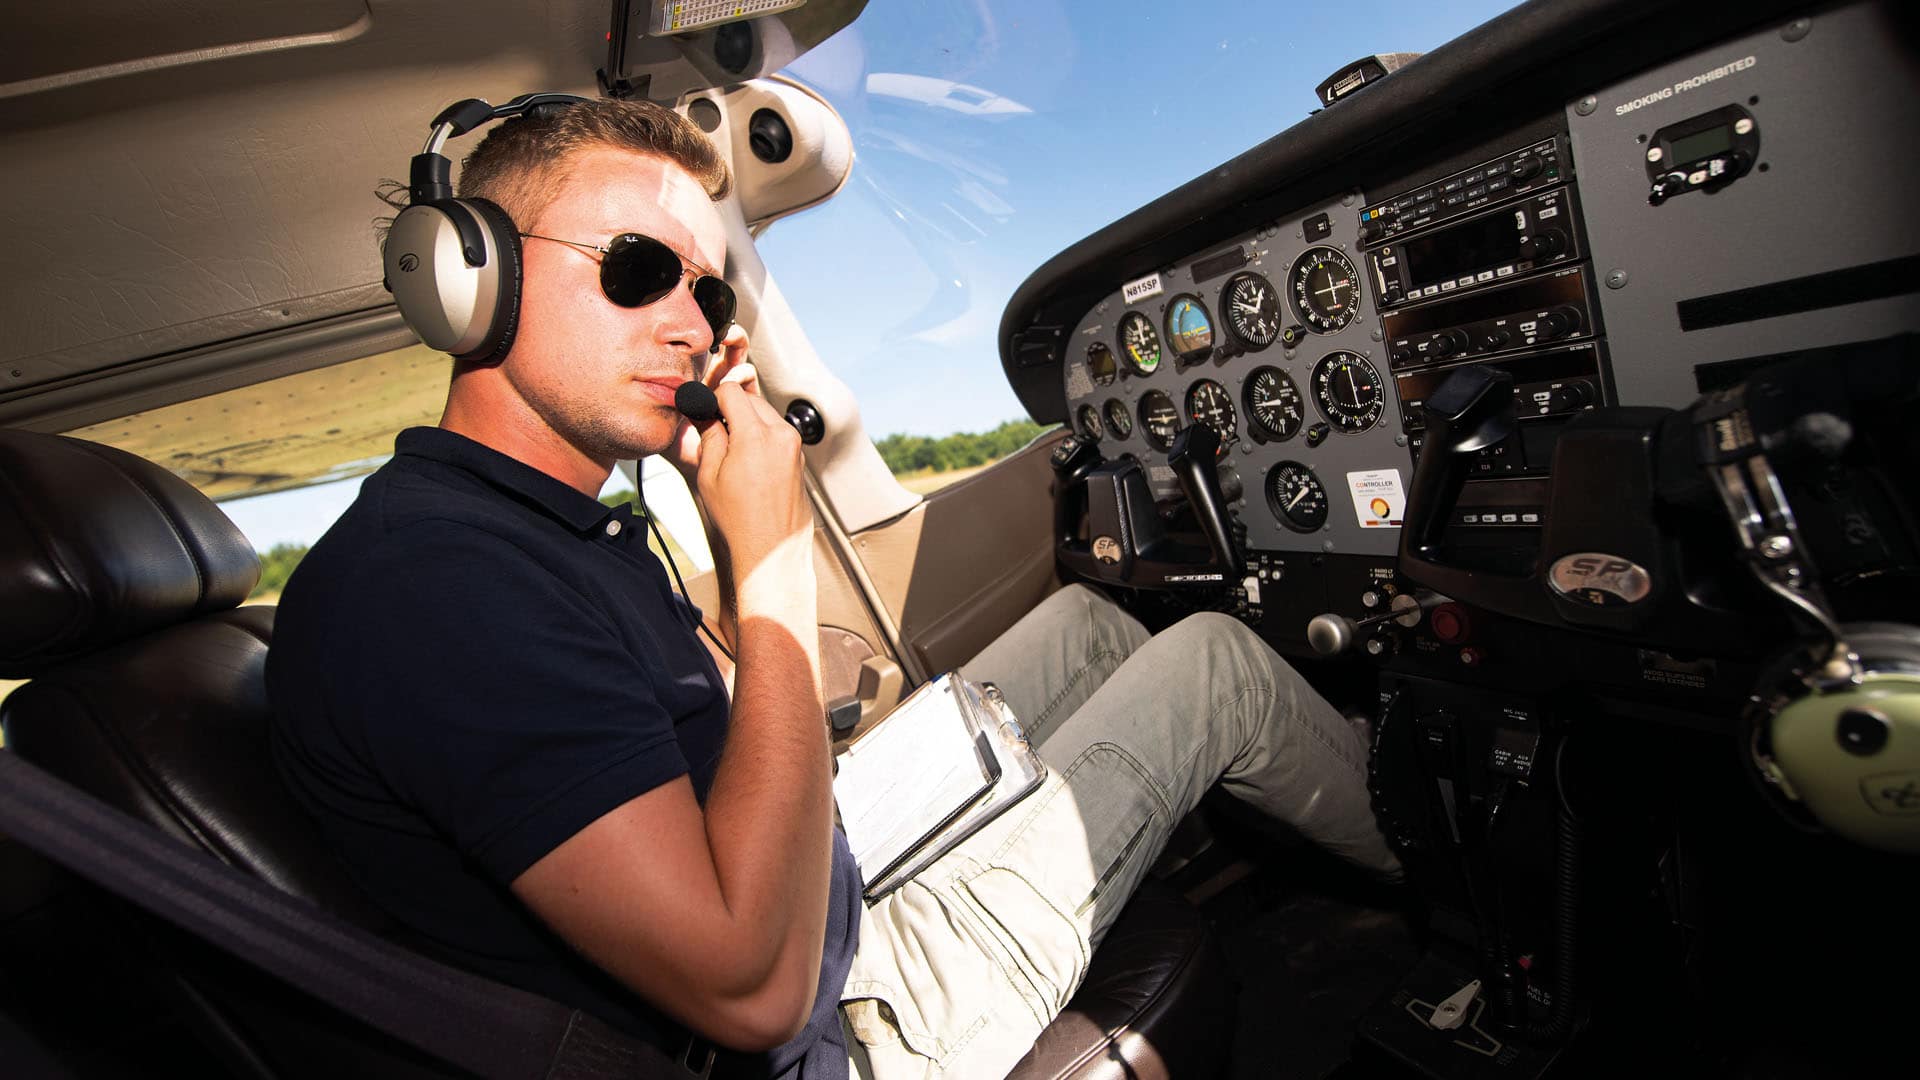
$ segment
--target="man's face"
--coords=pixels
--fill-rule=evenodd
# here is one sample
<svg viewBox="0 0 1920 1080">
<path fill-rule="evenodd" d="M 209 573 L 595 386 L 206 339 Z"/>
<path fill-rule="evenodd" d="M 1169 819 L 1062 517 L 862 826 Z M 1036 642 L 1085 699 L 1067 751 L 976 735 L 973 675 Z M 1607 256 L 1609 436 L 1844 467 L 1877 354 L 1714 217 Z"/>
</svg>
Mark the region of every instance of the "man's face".
<svg viewBox="0 0 1920 1080">
<path fill-rule="evenodd" d="M 567 244 L 525 238 L 522 324 L 501 371 L 538 417 L 579 450 L 601 463 L 659 453 L 671 445 L 681 420 L 672 402 L 677 385 L 698 375 L 714 336 L 685 282 L 664 299 L 640 308 L 617 307 L 601 292 L 599 255 Z M 521 231 L 601 246 L 623 232 L 636 232 L 658 239 L 688 259 L 717 271 L 724 265 L 725 229 L 717 209 L 694 177 L 662 158 L 600 147 L 576 155 L 562 189 L 536 221 L 517 223 Z"/>
</svg>

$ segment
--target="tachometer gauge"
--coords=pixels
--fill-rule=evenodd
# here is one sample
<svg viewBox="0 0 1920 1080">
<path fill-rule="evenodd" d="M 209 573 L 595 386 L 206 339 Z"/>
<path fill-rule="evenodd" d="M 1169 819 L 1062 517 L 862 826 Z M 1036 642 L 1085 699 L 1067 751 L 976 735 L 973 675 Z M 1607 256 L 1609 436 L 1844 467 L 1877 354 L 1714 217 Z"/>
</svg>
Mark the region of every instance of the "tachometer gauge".
<svg viewBox="0 0 1920 1080">
<path fill-rule="evenodd" d="M 1318 333 L 1332 333 L 1347 327 L 1359 312 L 1359 276 L 1350 260 L 1346 256 L 1332 248 L 1316 247 L 1307 250 L 1294 263 L 1291 274 L 1294 305 L 1300 317 L 1309 328 Z"/>
<path fill-rule="evenodd" d="M 1173 298 L 1167 307 L 1166 320 L 1167 337 L 1177 360 L 1187 362 L 1203 361 L 1211 351 L 1214 335 L 1212 320 L 1202 300 L 1197 295 L 1183 294 Z"/>
<path fill-rule="evenodd" d="M 1088 437 L 1095 440 L 1103 439 L 1104 433 L 1099 412 L 1092 404 L 1082 404 L 1077 411 L 1077 417 L 1080 430 Z"/>
<path fill-rule="evenodd" d="M 1212 380 L 1202 379 L 1191 385 L 1186 396 L 1186 416 L 1189 423 L 1204 424 L 1213 429 L 1219 438 L 1216 458 L 1223 457 L 1237 440 L 1236 418 L 1231 396 L 1222 385 Z"/>
<path fill-rule="evenodd" d="M 1096 385 L 1105 386 L 1113 384 L 1117 374 L 1117 366 L 1112 351 L 1104 342 L 1094 342 L 1087 347 L 1086 354 L 1090 376 Z"/>
<path fill-rule="evenodd" d="M 1174 437 L 1180 429 L 1180 416 L 1169 396 L 1161 390 L 1150 390 L 1142 396 L 1139 406 L 1139 414 L 1145 438 L 1149 445 L 1161 451 L 1169 450 Z"/>
<path fill-rule="evenodd" d="M 1269 347 L 1277 337 L 1281 329 L 1282 313 L 1279 296 L 1269 281 L 1259 273 L 1245 271 L 1232 276 L 1223 288 L 1221 300 L 1226 326 L 1230 336 L 1247 349 L 1256 351 Z"/>
<path fill-rule="evenodd" d="M 1133 421 L 1127 405 L 1118 399 L 1109 399 L 1104 405 L 1104 413 L 1107 425 L 1116 440 L 1124 440 L 1131 435 L 1133 428 Z"/>
<path fill-rule="evenodd" d="M 1144 314 L 1136 311 L 1126 313 L 1119 322 L 1119 339 L 1121 350 L 1135 371 L 1142 375 L 1150 375 L 1156 370 L 1161 359 L 1161 349 L 1160 340 L 1151 320 Z"/>
<path fill-rule="evenodd" d="M 1298 433 L 1304 420 L 1304 404 L 1295 383 L 1285 372 L 1271 366 L 1258 368 L 1249 375 L 1244 384 L 1244 395 L 1251 430 L 1257 435 L 1276 441 L 1285 441 Z"/>
<path fill-rule="evenodd" d="M 1325 419 L 1338 431 L 1349 434 L 1363 432 L 1379 421 L 1384 402 L 1381 380 L 1376 370 L 1365 358 L 1350 352 L 1336 351 L 1322 358 L 1314 368 L 1311 379 L 1316 402 Z"/>
<path fill-rule="evenodd" d="M 1269 471 L 1266 484 L 1266 493 L 1272 512 L 1282 525 L 1296 532 L 1307 533 L 1317 531 L 1325 525 L 1328 513 L 1328 497 L 1325 489 L 1315 474 L 1306 465 L 1291 461 L 1281 461 Z"/>
</svg>

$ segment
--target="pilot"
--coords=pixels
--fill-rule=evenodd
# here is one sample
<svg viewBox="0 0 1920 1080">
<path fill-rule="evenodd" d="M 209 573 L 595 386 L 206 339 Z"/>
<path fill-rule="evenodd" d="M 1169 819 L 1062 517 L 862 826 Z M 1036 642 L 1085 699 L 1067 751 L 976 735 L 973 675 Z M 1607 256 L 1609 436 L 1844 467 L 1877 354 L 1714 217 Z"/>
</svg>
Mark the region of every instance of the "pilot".
<svg viewBox="0 0 1920 1080">
<path fill-rule="evenodd" d="M 1045 786 L 870 909 L 833 809 L 818 647 L 812 526 L 797 435 L 759 394 L 744 330 L 721 321 L 728 168 L 700 131 L 675 113 L 645 103 L 603 100 L 498 124 L 465 162 L 461 194 L 497 202 L 523 239 L 522 324 L 502 361 L 456 364 L 440 425 L 401 432 L 393 455 L 306 558 L 284 592 L 267 670 L 279 769 L 359 881 L 424 951 L 585 1010 L 676 1053 L 717 1044 L 716 1076 L 1003 1076 L 1074 992 L 1093 949 L 1173 828 L 1214 782 L 1349 860 L 1384 876 L 1399 872 L 1368 811 L 1364 737 L 1243 625 L 1223 615 L 1197 615 L 1156 636 L 1091 589 L 1063 588 L 967 665 L 969 675 L 998 683 L 1051 769 Z M 695 485 L 710 522 L 722 602 L 709 627 L 731 646 L 731 684 L 695 632 L 704 616 L 674 595 L 632 512 L 596 501 L 615 461 L 668 454 Z M 696 378 L 715 388 L 724 422 L 692 431 L 673 407 L 676 387 Z"/>
</svg>

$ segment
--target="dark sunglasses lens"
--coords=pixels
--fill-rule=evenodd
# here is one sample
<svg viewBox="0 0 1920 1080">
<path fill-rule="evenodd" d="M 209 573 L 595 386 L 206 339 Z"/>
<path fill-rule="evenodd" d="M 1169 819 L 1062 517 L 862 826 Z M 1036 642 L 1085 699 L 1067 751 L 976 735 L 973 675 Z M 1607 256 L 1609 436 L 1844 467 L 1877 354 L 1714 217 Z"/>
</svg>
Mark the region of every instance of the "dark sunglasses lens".
<svg viewBox="0 0 1920 1080">
<path fill-rule="evenodd" d="M 696 279 L 692 286 L 692 293 L 696 302 L 705 316 L 717 339 L 724 334 L 733 321 L 736 305 L 734 290 L 721 279 L 710 276 L 703 276 Z"/>
<path fill-rule="evenodd" d="M 669 294 L 682 280 L 681 259 L 669 248 L 655 239 L 628 232 L 616 238 L 609 244 L 601 263 L 601 283 L 605 294 L 611 302 L 623 307 L 634 308 L 654 303 Z"/>
</svg>

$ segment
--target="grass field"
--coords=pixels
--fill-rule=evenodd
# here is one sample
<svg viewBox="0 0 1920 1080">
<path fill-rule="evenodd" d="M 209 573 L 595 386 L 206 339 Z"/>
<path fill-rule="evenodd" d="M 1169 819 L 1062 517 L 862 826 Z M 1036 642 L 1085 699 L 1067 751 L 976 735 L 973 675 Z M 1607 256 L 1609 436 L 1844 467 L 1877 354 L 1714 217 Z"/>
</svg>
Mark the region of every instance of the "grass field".
<svg viewBox="0 0 1920 1080">
<path fill-rule="evenodd" d="M 926 495 L 976 474 L 992 465 L 992 462 L 984 465 L 938 472 L 930 470 L 923 470 L 897 475 L 896 479 L 909 490 L 919 494 Z"/>
</svg>

